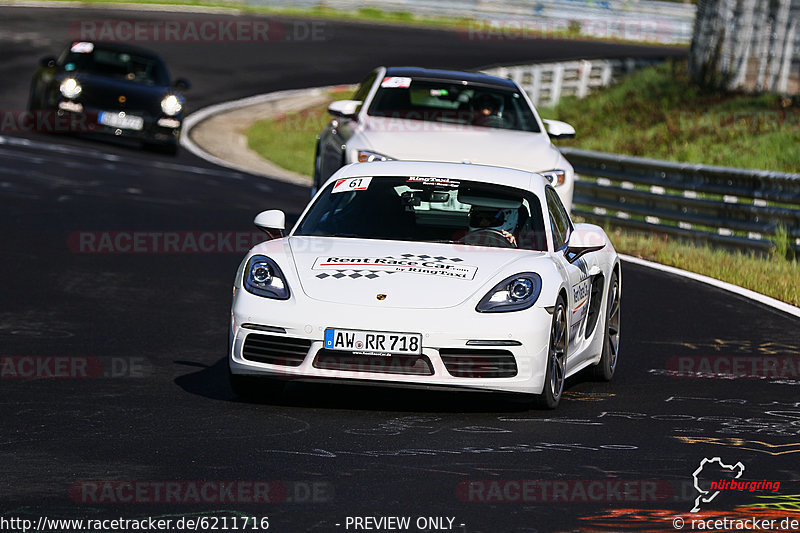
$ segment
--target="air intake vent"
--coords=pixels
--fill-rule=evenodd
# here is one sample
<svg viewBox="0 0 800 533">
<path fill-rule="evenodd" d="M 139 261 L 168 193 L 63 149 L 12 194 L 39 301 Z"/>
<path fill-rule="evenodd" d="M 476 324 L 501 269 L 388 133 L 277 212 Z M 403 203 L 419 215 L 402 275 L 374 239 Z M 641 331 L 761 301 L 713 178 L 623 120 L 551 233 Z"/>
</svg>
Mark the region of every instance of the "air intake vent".
<svg viewBox="0 0 800 533">
<path fill-rule="evenodd" d="M 245 338 L 242 354 L 244 359 L 256 362 L 287 366 L 298 366 L 302 363 L 312 344 L 311 340 L 272 335 L 250 334 Z"/>
<path fill-rule="evenodd" d="M 517 366 L 513 355 L 510 351 L 495 349 L 439 349 L 440 356 L 447 370 L 452 376 L 470 378 L 498 378 L 513 377 L 517 375 Z"/>
<path fill-rule="evenodd" d="M 352 352 L 321 349 L 314 360 L 313 366 L 320 369 L 357 372 L 364 372 L 409 375 L 433 375 L 433 370 L 429 359 L 425 356 L 407 356 L 401 355 L 381 356 L 357 354 Z"/>
</svg>

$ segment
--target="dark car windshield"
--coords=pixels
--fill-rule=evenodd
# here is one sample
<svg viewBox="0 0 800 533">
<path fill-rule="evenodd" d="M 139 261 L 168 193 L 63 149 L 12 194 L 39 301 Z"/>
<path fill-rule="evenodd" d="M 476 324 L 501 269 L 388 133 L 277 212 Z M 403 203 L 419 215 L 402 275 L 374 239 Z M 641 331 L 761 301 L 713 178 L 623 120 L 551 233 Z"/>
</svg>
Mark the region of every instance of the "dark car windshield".
<svg viewBox="0 0 800 533">
<path fill-rule="evenodd" d="M 460 81 L 432 80 L 393 76 L 386 76 L 382 81 L 368 110 L 368 115 L 437 122 L 443 122 L 533 132 L 540 132 L 539 126 L 527 102 L 518 91 L 472 84 L 464 84 Z"/>
<path fill-rule="evenodd" d="M 169 74 L 163 62 L 158 58 L 131 51 L 124 51 L 104 48 L 98 45 L 79 47 L 73 46 L 66 50 L 59 60 L 59 65 L 67 72 L 83 72 L 150 85 L 169 86 Z"/>
<path fill-rule="evenodd" d="M 423 242 L 459 243 L 467 245 L 547 250 L 540 201 L 533 193 L 515 188 L 478 182 L 431 177 L 399 176 L 395 177 L 363 177 L 338 180 L 328 185 L 298 225 L 294 235 L 327 236 Z"/>
</svg>

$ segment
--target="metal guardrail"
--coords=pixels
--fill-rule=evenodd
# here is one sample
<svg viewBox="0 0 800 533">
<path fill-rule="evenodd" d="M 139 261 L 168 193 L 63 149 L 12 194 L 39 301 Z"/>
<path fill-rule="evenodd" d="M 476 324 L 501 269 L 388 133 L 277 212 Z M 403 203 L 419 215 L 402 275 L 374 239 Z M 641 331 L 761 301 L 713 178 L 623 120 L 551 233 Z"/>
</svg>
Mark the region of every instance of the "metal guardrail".
<svg viewBox="0 0 800 533">
<path fill-rule="evenodd" d="M 668 233 L 682 237 L 750 250 L 767 251 L 773 246 L 780 227 L 786 232 L 789 246 L 800 253 L 800 174 L 792 174 L 671 162 L 568 148 L 560 148 L 580 177 L 575 184 L 572 213 L 588 220 L 611 223 L 623 227 Z"/>
<path fill-rule="evenodd" d="M 555 106 L 565 96 L 586 97 L 592 89 L 608 86 L 624 75 L 632 72 L 636 69 L 662 62 L 664 59 L 642 59 L 629 58 L 625 59 L 602 59 L 530 64 L 530 65 L 503 66 L 484 69 L 482 72 L 495 76 L 512 79 L 527 93 L 534 105 Z"/>
</svg>

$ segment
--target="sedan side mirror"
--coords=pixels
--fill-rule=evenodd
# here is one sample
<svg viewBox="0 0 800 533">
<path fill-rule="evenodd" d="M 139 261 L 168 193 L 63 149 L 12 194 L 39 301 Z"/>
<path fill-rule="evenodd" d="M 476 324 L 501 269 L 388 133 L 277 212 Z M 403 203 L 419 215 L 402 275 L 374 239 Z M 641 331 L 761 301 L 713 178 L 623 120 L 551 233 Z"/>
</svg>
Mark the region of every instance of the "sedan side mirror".
<svg viewBox="0 0 800 533">
<path fill-rule="evenodd" d="M 50 68 L 54 67 L 56 64 L 56 58 L 52 56 L 46 56 L 48 57 L 43 57 L 40 61 L 40 65 L 43 67 Z"/>
<path fill-rule="evenodd" d="M 569 238 L 565 252 L 565 256 L 570 263 L 574 261 L 583 255 L 603 249 L 607 243 L 604 231 L 598 226 L 591 224 L 580 223 L 575 225 L 574 229 Z"/>
<path fill-rule="evenodd" d="M 335 101 L 330 104 L 328 108 L 328 112 L 335 117 L 339 117 L 351 119 L 355 119 L 359 108 L 362 103 L 361 101 L 349 100 L 341 100 L 339 101 Z"/>
<path fill-rule="evenodd" d="M 183 78 L 178 78 L 174 81 L 173 86 L 176 90 L 183 91 L 187 90 L 191 88 L 191 84 L 187 79 Z"/>
<path fill-rule="evenodd" d="M 254 225 L 269 234 L 277 231 L 283 237 L 285 226 L 285 213 L 280 210 L 268 210 L 260 213 L 254 218 Z"/>
<path fill-rule="evenodd" d="M 576 133 L 574 127 L 567 123 L 555 120 L 543 119 L 545 125 L 548 133 L 551 138 L 559 138 L 563 139 L 568 138 L 574 138 Z"/>
</svg>

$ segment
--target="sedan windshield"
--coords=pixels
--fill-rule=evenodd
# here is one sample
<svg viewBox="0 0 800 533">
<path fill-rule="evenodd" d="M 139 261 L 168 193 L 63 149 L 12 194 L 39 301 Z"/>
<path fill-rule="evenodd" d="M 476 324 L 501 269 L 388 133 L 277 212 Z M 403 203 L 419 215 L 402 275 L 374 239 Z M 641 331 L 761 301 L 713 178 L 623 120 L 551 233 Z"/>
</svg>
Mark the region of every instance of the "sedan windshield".
<svg viewBox="0 0 800 533">
<path fill-rule="evenodd" d="M 478 182 L 433 177 L 399 176 L 395 177 L 362 177 L 337 180 L 327 186 L 298 225 L 294 235 L 323 236 L 426 242 L 457 243 L 468 245 L 535 250 L 547 250 L 540 201 L 533 193 L 515 188 Z"/>
<path fill-rule="evenodd" d="M 66 72 L 84 72 L 148 85 L 169 86 L 169 75 L 162 61 L 155 57 L 129 52 L 107 49 L 98 46 L 94 46 L 90 48 L 78 49 L 80 51 L 67 50 L 60 60 L 60 64 Z"/>
<path fill-rule="evenodd" d="M 492 128 L 539 132 L 539 126 L 527 102 L 519 92 L 500 88 L 463 83 L 459 81 L 431 80 L 390 76 L 383 79 L 368 110 L 368 115 L 415 120 L 452 123 Z"/>
</svg>

